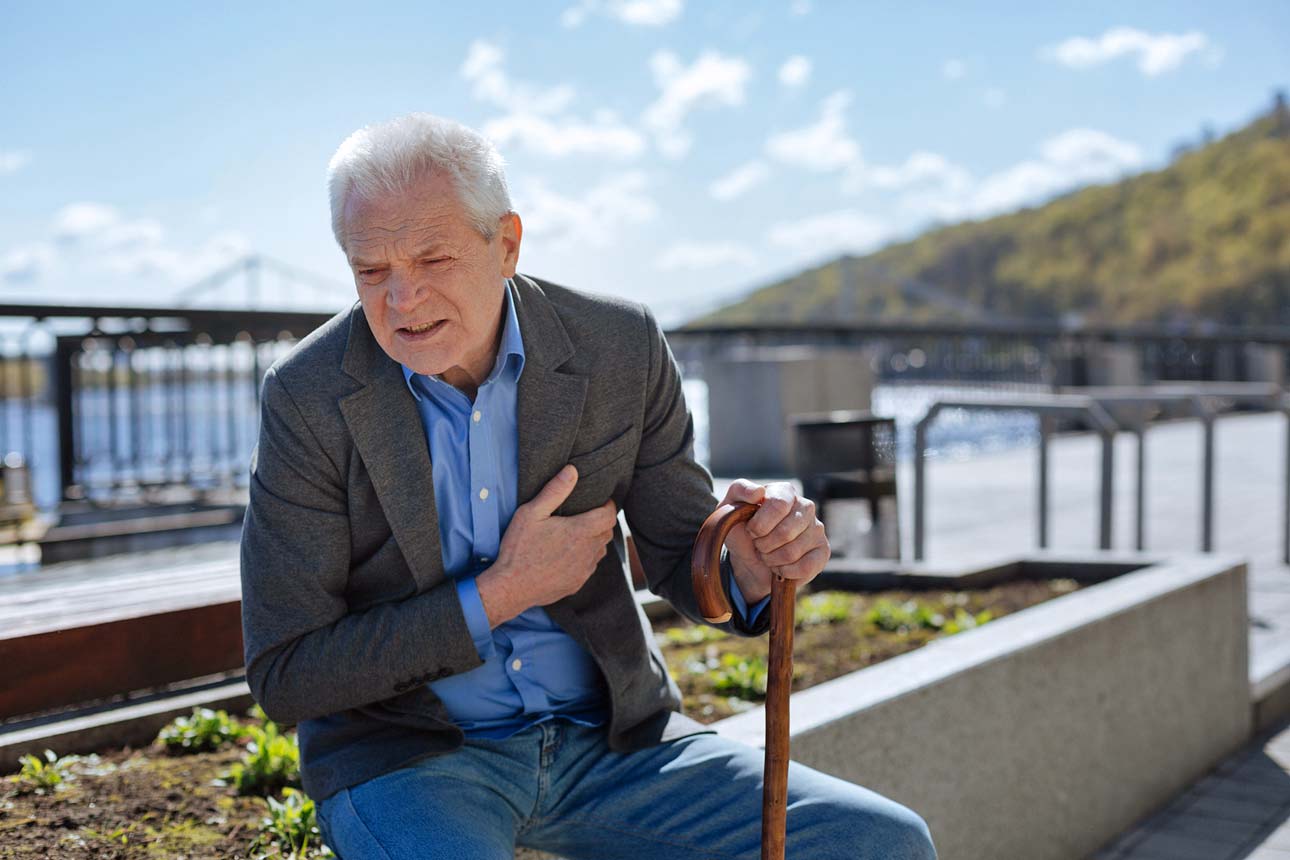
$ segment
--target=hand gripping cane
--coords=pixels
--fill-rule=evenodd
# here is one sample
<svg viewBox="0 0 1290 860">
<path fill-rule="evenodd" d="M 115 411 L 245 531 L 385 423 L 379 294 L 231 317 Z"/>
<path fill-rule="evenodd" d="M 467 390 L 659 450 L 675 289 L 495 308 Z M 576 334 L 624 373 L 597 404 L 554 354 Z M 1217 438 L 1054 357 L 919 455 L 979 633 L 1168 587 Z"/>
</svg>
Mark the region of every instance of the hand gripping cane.
<svg viewBox="0 0 1290 860">
<path fill-rule="evenodd" d="M 773 580 L 771 597 L 768 684 L 766 706 L 766 750 L 762 815 L 762 860 L 783 860 L 785 848 L 787 793 L 787 774 L 789 759 L 789 697 L 792 678 L 792 656 L 796 583 L 776 575 Z M 733 614 L 720 581 L 720 553 L 726 537 L 735 526 L 750 519 L 760 507 L 754 504 L 723 504 L 706 519 L 697 536 L 692 554 L 692 578 L 699 608 L 706 621 L 719 624 L 730 619 Z"/>
</svg>

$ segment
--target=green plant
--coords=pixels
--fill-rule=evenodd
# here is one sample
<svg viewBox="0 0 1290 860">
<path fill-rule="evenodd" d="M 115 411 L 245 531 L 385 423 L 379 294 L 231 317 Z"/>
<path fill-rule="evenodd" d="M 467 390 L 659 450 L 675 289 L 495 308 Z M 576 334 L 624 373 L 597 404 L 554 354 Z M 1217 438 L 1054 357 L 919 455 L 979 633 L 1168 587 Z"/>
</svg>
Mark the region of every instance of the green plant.
<svg viewBox="0 0 1290 860">
<path fill-rule="evenodd" d="M 921 619 L 917 612 L 918 608 L 916 601 L 911 600 L 900 603 L 882 598 L 874 604 L 865 617 L 868 622 L 884 630 L 892 632 L 905 632 L 922 626 L 922 618 L 927 618 L 925 613 Z"/>
<path fill-rule="evenodd" d="M 985 624 L 992 620 L 993 614 L 987 609 L 974 615 L 959 607 L 955 614 L 955 618 L 944 625 L 943 631 L 947 634 L 953 634 L 977 627 Z"/>
<path fill-rule="evenodd" d="M 225 777 L 237 788 L 239 794 L 271 794 L 287 786 L 299 784 L 299 753 L 295 735 L 282 734 L 276 723 L 268 720 L 263 727 L 247 726 L 245 735 L 250 738 L 245 754 L 240 761 L 232 765 Z"/>
<path fill-rule="evenodd" d="M 682 646 L 687 645 L 694 645 L 720 641 L 730 637 L 727 633 L 711 626 L 697 624 L 685 627 L 671 627 L 665 630 L 663 635 L 665 644 Z"/>
<path fill-rule="evenodd" d="M 807 627 L 845 621 L 850 615 L 853 601 L 846 595 L 835 592 L 825 592 L 805 596 L 798 601 L 796 612 L 796 627 Z"/>
<path fill-rule="evenodd" d="M 866 620 L 881 629 L 894 632 L 908 632 L 915 629 L 928 629 L 953 634 L 988 623 L 993 617 L 988 609 L 974 615 L 961 607 L 955 607 L 954 619 L 947 619 L 944 614 L 932 606 L 913 600 L 898 603 L 888 600 L 879 600 L 866 616 Z"/>
<path fill-rule="evenodd" d="M 718 667 L 710 670 L 709 675 L 717 692 L 725 693 L 745 698 L 762 698 L 766 695 L 768 670 L 766 658 L 758 656 L 746 657 L 730 653 L 722 655 Z"/>
<path fill-rule="evenodd" d="M 223 710 L 215 711 L 204 708 L 195 708 L 190 716 L 177 718 L 161 730 L 157 738 L 171 754 L 204 752 L 216 750 L 225 743 L 242 737 L 246 731 L 242 724 Z"/>
<path fill-rule="evenodd" d="M 272 797 L 266 798 L 268 815 L 261 820 L 258 835 L 250 847 L 252 860 L 267 860 L 274 857 L 283 860 L 304 860 L 308 858 L 334 857 L 333 853 L 322 842 L 321 834 L 317 821 L 315 802 L 301 791 L 291 788 L 284 788 L 282 800 Z"/>
<path fill-rule="evenodd" d="M 20 788 L 40 795 L 61 789 L 66 782 L 74 778 L 69 766 L 77 760 L 76 756 L 59 757 L 51 750 L 45 749 L 43 758 L 32 754 L 23 755 L 19 760 L 21 767 L 18 777 Z"/>
<path fill-rule="evenodd" d="M 128 825 L 119 827 L 109 832 L 103 832 L 95 830 L 91 828 L 86 828 L 82 831 L 85 835 L 98 840 L 118 843 L 124 846 L 128 845 L 131 833 L 138 825 L 136 822 Z"/>
</svg>

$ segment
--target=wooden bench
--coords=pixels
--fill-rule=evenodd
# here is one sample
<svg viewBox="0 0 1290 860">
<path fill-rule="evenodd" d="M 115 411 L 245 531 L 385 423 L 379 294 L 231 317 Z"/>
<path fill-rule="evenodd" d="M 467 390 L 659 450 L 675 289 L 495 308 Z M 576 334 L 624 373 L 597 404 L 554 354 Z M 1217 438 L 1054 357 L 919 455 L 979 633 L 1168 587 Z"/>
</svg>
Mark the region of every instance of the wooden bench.
<svg viewBox="0 0 1290 860">
<path fill-rule="evenodd" d="M 0 579 L 0 719 L 38 713 L 241 668 L 243 664 L 238 566 L 235 558 L 201 563 L 178 562 L 151 569 L 130 569 L 119 562 L 77 564 L 66 569 L 18 574 Z"/>
</svg>

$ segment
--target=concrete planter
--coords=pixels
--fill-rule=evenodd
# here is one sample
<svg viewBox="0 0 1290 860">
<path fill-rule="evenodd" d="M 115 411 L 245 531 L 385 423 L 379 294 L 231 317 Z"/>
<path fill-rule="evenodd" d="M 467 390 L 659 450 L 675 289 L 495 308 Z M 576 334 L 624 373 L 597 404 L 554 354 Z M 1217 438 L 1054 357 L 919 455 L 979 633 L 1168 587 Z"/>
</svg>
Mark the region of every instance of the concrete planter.
<svg viewBox="0 0 1290 860">
<path fill-rule="evenodd" d="M 1247 663 L 1246 565 L 1240 560 L 1210 556 L 1157 560 L 1104 555 L 1083 562 L 1039 556 L 952 577 L 941 574 L 926 579 L 962 578 L 964 586 L 1016 576 L 1070 576 L 1098 580 L 1130 567 L 1132 571 L 792 696 L 793 759 L 872 789 L 916 809 L 928 821 L 942 860 L 1083 858 L 1172 797 L 1245 742 L 1252 728 Z M 720 733 L 757 746 L 763 742 L 764 710 L 756 709 L 716 724 Z"/>
</svg>

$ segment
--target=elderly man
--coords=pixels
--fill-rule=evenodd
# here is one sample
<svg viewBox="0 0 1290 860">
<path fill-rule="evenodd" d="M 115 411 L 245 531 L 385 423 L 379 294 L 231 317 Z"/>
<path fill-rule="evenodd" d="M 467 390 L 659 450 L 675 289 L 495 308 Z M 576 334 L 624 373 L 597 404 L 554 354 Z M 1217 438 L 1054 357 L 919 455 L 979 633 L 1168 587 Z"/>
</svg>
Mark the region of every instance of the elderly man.
<svg viewBox="0 0 1290 860">
<path fill-rule="evenodd" d="M 499 155 L 485 138 L 453 122 L 420 113 L 363 129 L 346 139 L 329 164 L 332 227 L 352 269 L 360 301 L 307 337 L 264 376 L 261 428 L 242 543 L 243 611 L 248 684 L 270 718 L 299 725 L 304 785 L 318 803 L 326 841 L 344 858 L 511 858 L 518 843 L 574 858 L 757 857 L 762 763 L 759 751 L 721 738 L 680 713 L 680 698 L 632 596 L 617 515 L 625 513 L 651 588 L 689 618 L 699 618 L 689 573 L 691 547 L 700 524 L 716 505 L 709 475 L 692 457 L 692 428 L 677 368 L 659 328 L 644 305 L 574 291 L 516 273 L 523 227 L 511 205 Z M 724 629 L 755 636 L 767 628 L 766 598 L 774 571 L 804 583 L 821 571 L 830 549 L 812 504 L 787 485 L 738 481 L 725 498 L 763 503 L 759 513 L 729 536 L 722 572 L 737 614 Z M 869 791 L 794 764 L 790 769 L 788 855 L 800 858 L 931 858 L 935 851 L 918 815 Z"/>
</svg>

